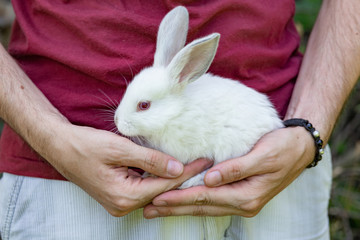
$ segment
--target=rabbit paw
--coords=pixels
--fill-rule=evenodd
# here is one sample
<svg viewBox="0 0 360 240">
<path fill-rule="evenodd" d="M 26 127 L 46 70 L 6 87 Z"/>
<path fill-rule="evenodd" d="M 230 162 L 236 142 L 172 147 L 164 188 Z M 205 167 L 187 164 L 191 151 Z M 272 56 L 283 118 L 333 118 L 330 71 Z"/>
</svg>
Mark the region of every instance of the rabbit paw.
<svg viewBox="0 0 360 240">
<path fill-rule="evenodd" d="M 191 188 L 189 187 L 204 185 L 204 177 L 206 173 L 206 171 L 203 172 L 189 179 L 182 184 L 178 189 L 182 189 Z"/>
</svg>

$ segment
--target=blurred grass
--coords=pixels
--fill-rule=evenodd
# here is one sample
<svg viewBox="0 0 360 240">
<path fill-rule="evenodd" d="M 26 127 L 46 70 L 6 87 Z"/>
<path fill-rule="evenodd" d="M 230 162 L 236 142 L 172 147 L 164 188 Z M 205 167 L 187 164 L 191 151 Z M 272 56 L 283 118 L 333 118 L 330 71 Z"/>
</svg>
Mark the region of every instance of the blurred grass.
<svg viewBox="0 0 360 240">
<path fill-rule="evenodd" d="M 333 184 L 329 212 L 331 223 L 331 231 L 333 239 L 360 239 L 360 152 L 360 84 L 359 81 L 347 103 L 333 133 L 330 143 L 332 148 L 333 162 L 334 166 L 333 171 Z"/>
<path fill-rule="evenodd" d="M 296 13 L 294 17 L 294 20 L 297 26 L 298 30 L 298 31 L 302 37 L 300 48 L 300 51 L 304 53 L 305 52 L 306 44 L 307 41 L 310 33 L 314 24 L 319 10 L 322 2 L 321 0 L 296 0 Z"/>
<path fill-rule="evenodd" d="M 358 83 L 347 103 L 339 119 L 330 141 L 332 149 L 334 167 L 333 174 L 333 184 L 329 209 L 331 233 L 331 240 L 344 240 L 360 239 L 360 142 L 360 83 Z M 295 21 L 302 38 L 300 50 L 304 52 L 306 48 L 306 43 L 314 23 L 321 4 L 321 0 L 296 0 L 296 10 Z M 8 0 L 0 0 L 0 40 L 6 47 L 8 41 L 9 29 L 12 15 L 8 13 Z M 0 118 L 0 134 L 3 124 Z"/>
</svg>

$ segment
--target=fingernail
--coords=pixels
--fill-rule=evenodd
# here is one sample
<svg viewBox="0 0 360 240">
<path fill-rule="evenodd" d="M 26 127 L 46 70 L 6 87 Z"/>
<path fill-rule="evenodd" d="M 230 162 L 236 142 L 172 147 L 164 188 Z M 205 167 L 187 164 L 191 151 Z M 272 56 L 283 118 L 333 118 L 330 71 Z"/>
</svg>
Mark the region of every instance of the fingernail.
<svg viewBox="0 0 360 240">
<path fill-rule="evenodd" d="M 174 160 L 169 160 L 167 167 L 167 173 L 171 175 L 172 176 L 176 177 L 180 175 L 183 171 L 183 165 L 180 163 Z"/>
<path fill-rule="evenodd" d="M 215 171 L 208 173 L 206 176 L 206 181 L 207 185 L 214 186 L 215 186 L 221 183 L 222 178 L 221 175 L 219 171 Z"/>
<path fill-rule="evenodd" d="M 206 165 L 206 169 L 207 169 L 213 166 L 214 162 L 214 161 L 210 159 L 205 159 L 207 160 Z"/>
<path fill-rule="evenodd" d="M 155 218 L 160 216 L 159 212 L 156 210 L 155 209 L 148 211 L 146 214 L 146 218 Z"/>
</svg>

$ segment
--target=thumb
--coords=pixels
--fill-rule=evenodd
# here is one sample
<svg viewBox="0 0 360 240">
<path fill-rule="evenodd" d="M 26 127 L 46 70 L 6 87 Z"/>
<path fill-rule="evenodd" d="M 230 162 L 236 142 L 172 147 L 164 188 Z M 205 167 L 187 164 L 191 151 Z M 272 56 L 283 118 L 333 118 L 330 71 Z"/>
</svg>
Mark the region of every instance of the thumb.
<svg viewBox="0 0 360 240">
<path fill-rule="evenodd" d="M 156 150 L 150 149 L 136 144 L 126 139 L 125 142 L 126 146 L 122 146 L 128 149 L 126 158 L 123 158 L 121 162 L 127 166 L 137 167 L 142 169 L 157 176 L 168 178 L 174 178 L 179 176 L 183 173 L 184 169 L 184 165 L 180 162 L 171 156 Z"/>
<path fill-rule="evenodd" d="M 254 175 L 259 174 L 259 164 L 260 159 L 257 155 L 249 153 L 250 154 L 245 155 L 241 157 L 228 160 L 220 163 L 216 165 L 209 170 L 205 176 L 204 181 L 207 186 L 212 187 L 218 186 L 238 181 Z"/>
</svg>

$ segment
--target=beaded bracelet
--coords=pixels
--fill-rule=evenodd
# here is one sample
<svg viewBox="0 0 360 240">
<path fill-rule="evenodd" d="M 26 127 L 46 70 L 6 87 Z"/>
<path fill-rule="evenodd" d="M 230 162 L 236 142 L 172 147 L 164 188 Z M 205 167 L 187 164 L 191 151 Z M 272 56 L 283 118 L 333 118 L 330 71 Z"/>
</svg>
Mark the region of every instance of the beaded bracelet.
<svg viewBox="0 0 360 240">
<path fill-rule="evenodd" d="M 312 125 L 309 121 L 304 119 L 295 118 L 293 119 L 289 119 L 282 122 L 286 126 L 284 127 L 299 126 L 303 127 L 308 131 L 309 131 L 314 139 L 314 141 L 316 149 L 315 157 L 313 161 L 310 165 L 307 166 L 307 168 L 315 167 L 320 160 L 322 159 L 322 155 L 324 154 L 323 146 L 323 142 L 321 138 L 320 139 L 320 134 Z"/>
</svg>

